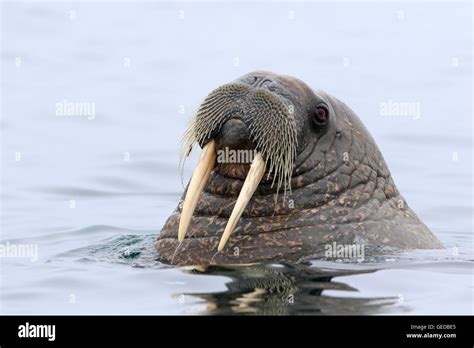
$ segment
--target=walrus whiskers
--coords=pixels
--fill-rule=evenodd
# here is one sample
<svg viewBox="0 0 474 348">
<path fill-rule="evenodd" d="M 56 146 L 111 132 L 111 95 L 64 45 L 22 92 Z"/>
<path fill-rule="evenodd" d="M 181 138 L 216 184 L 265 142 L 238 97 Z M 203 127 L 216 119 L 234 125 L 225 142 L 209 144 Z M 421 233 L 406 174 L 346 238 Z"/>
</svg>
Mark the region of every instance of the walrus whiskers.
<svg viewBox="0 0 474 348">
<path fill-rule="evenodd" d="M 277 182 L 277 194 L 283 185 L 285 198 L 287 189 L 291 190 L 290 184 L 297 144 L 295 120 L 287 106 L 279 99 L 263 89 L 251 93 L 250 88 L 245 85 L 232 83 L 220 87 L 209 94 L 202 103 L 188 127 L 183 138 L 179 167 L 181 176 L 185 160 L 196 143 L 201 144 L 205 143 L 222 125 L 228 118 L 231 111 L 242 110 L 252 138 L 256 144 L 257 155 L 253 162 L 220 241 L 218 251 L 223 249 L 245 208 L 263 177 L 266 168 L 268 168 L 268 179 L 273 172 L 272 187 Z M 203 190 L 216 161 L 216 145 L 214 140 L 210 140 L 204 147 L 199 162 L 190 182 L 184 201 L 179 224 L 178 240 L 183 241 L 193 214 Z M 259 109 L 253 106 L 259 104 Z"/>
<path fill-rule="evenodd" d="M 189 155 L 196 143 L 203 144 L 216 132 L 229 117 L 231 111 L 238 109 L 242 110 L 252 138 L 256 145 L 256 150 L 262 153 L 269 175 L 274 174 L 272 185 L 277 183 L 277 194 L 283 185 L 284 195 L 288 189 L 291 193 L 291 178 L 294 160 L 296 156 L 297 141 L 295 120 L 289 105 L 285 105 L 284 101 L 276 97 L 269 92 L 263 89 L 252 92 L 249 86 L 237 83 L 231 83 L 222 86 L 210 93 L 200 105 L 183 136 L 179 168 L 182 176 L 185 160 Z M 260 106 L 256 109 L 254 105 Z"/>
</svg>

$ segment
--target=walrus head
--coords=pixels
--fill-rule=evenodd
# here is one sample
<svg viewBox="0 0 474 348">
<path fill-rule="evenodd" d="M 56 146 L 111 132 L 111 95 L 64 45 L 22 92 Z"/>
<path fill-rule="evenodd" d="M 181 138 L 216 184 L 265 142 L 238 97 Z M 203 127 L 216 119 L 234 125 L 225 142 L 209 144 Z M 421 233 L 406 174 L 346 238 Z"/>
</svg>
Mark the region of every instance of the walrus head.
<svg viewBox="0 0 474 348">
<path fill-rule="evenodd" d="M 328 246 L 337 243 L 341 245 L 388 246 L 399 248 L 438 248 L 442 245 L 408 206 L 396 188 L 386 164 L 376 144 L 357 116 L 342 102 L 322 91 L 314 91 L 297 78 L 257 70 L 211 92 L 200 105 L 184 137 L 181 166 L 196 143 L 203 149 L 199 162 L 179 205 L 164 225 L 156 244 L 160 259 L 166 263 L 181 265 L 218 263 L 233 264 L 267 261 L 295 261 L 305 258 L 325 255 Z"/>
</svg>

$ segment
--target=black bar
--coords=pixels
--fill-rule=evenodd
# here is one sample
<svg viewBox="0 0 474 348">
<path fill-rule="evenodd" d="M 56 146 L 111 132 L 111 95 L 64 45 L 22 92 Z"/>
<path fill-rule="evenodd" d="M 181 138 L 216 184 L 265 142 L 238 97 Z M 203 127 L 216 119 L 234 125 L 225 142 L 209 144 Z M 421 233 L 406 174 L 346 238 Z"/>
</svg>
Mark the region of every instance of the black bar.
<svg viewBox="0 0 474 348">
<path fill-rule="evenodd" d="M 32 345 L 34 346 L 76 344 L 80 345 L 89 344 L 107 345 L 112 344 L 128 344 L 135 346 L 146 344 L 152 345 L 173 344 L 231 344 L 246 345 L 285 344 L 293 346 L 300 345 L 333 344 L 379 344 L 429 346 L 441 345 L 473 347 L 473 316 L 304 316 L 288 317 L 198 316 L 182 317 L 178 316 L 0 316 L 0 348 Z M 55 325 L 55 340 L 50 342 L 47 338 L 19 337 L 19 329 L 22 324 L 25 329 L 27 322 L 31 330 L 31 325 Z M 427 337 L 409 338 L 406 334 L 455 334 L 456 337 L 443 337 L 439 338 Z"/>
</svg>

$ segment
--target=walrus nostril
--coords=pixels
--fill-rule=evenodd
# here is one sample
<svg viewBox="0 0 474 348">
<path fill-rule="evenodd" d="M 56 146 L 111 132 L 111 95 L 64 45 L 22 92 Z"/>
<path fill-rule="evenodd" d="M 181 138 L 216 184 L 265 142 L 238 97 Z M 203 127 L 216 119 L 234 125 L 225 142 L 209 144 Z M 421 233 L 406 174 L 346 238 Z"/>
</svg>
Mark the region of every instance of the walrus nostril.
<svg viewBox="0 0 474 348">
<path fill-rule="evenodd" d="M 240 119 L 234 117 L 225 122 L 221 129 L 216 137 L 216 141 L 219 148 L 229 147 L 234 148 L 243 148 L 249 142 L 250 138 L 250 133 L 248 128 L 246 124 Z"/>
</svg>

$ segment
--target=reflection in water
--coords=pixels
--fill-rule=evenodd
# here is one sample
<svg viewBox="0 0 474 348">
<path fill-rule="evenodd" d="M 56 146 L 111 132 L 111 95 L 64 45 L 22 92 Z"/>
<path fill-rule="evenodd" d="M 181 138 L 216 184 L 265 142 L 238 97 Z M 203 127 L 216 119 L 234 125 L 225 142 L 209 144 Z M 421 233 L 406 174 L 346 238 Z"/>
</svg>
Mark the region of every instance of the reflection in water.
<svg viewBox="0 0 474 348">
<path fill-rule="evenodd" d="M 233 314 L 278 315 L 311 314 L 371 314 L 379 312 L 384 307 L 397 303 L 398 297 L 359 298 L 355 297 L 336 297 L 324 295 L 324 290 L 331 290 L 357 292 L 358 290 L 344 283 L 331 281 L 336 277 L 373 272 L 376 270 L 330 270 L 312 267 L 308 264 L 260 264 L 248 266 L 222 266 L 214 265 L 187 269 L 186 272 L 198 274 L 225 276 L 232 280 L 226 284 L 228 291 L 204 293 L 191 293 L 185 294 L 205 300 L 206 310 L 202 314 L 216 314 L 220 315 Z"/>
</svg>

